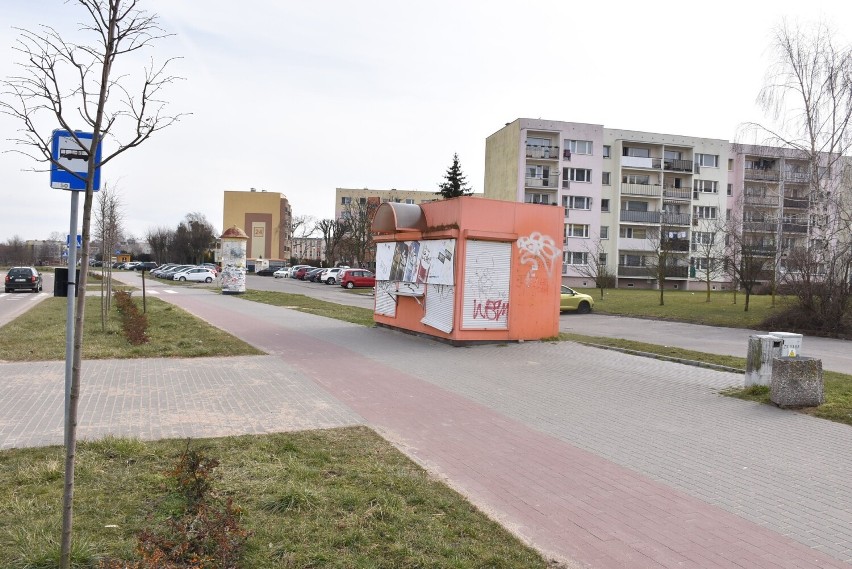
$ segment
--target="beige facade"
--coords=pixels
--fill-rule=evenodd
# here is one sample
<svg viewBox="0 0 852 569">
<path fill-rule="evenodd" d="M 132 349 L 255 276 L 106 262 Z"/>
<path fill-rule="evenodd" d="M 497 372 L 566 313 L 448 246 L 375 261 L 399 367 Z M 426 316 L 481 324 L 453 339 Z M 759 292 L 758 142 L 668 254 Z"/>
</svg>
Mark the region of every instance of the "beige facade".
<svg viewBox="0 0 852 569">
<path fill-rule="evenodd" d="M 248 191 L 224 191 L 223 226 L 225 230 L 233 226 L 243 229 L 249 239 L 247 246 L 247 258 L 254 260 L 269 260 L 285 262 L 289 261 L 292 252 L 291 223 L 292 212 L 287 198 L 282 193 L 252 190 Z"/>
<path fill-rule="evenodd" d="M 295 258 L 297 263 L 322 262 L 326 262 L 325 245 L 325 240 L 320 237 L 292 237 L 292 257 Z"/>
</svg>

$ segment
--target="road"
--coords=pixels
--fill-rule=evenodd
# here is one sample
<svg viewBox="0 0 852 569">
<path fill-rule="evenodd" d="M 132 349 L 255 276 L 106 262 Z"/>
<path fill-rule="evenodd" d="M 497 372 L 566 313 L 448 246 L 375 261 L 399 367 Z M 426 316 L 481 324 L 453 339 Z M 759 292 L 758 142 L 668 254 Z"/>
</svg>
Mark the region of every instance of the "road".
<svg viewBox="0 0 852 569">
<path fill-rule="evenodd" d="M 42 273 L 43 279 L 43 292 L 35 294 L 29 291 L 15 291 L 8 293 L 0 292 L 0 327 L 10 322 L 53 294 L 54 278 L 53 273 L 47 272 Z"/>
</svg>

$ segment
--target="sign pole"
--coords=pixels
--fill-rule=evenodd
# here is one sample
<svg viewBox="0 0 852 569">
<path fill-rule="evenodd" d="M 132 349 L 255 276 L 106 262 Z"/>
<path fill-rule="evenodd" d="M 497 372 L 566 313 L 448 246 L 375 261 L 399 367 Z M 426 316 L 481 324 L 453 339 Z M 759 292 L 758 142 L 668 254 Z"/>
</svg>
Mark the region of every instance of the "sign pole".
<svg viewBox="0 0 852 569">
<path fill-rule="evenodd" d="M 65 391 L 64 429 L 66 449 L 70 443 L 71 424 L 70 411 L 70 403 L 74 349 L 76 282 L 76 260 L 77 254 L 76 243 L 71 243 L 68 252 L 68 262 L 66 326 Z M 76 236 L 78 217 L 79 191 L 71 191 L 71 198 L 70 227 L 69 236 Z"/>
</svg>

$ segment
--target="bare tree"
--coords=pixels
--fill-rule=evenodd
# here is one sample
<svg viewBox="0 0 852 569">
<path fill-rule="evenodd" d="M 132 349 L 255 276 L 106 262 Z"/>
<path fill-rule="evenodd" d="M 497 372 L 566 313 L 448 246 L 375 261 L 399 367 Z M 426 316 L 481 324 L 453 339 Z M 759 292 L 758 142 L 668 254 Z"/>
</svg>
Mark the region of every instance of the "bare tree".
<svg viewBox="0 0 852 569">
<path fill-rule="evenodd" d="M 364 267 L 369 263 L 375 261 L 375 254 L 371 228 L 373 219 L 380 204 L 379 200 L 373 200 L 366 198 L 362 200 L 353 200 L 343 208 L 341 219 L 346 228 L 346 234 L 341 243 L 341 256 L 346 257 L 353 266 Z"/>
<path fill-rule="evenodd" d="M 120 197 L 114 188 L 105 187 L 98 194 L 95 212 L 95 233 L 94 237 L 100 241 L 102 253 L 106 253 L 111 260 L 111 253 L 118 242 L 121 231 L 121 224 L 123 217 Z M 103 262 L 101 269 L 102 274 L 101 285 L 101 317 L 102 331 L 106 330 L 107 317 L 111 306 L 112 288 L 112 262 Z"/>
<path fill-rule="evenodd" d="M 330 266 L 335 266 L 339 256 L 341 247 L 346 235 L 347 229 L 346 224 L 340 220 L 330 219 L 322 219 L 316 223 L 317 230 L 320 232 L 325 245 L 325 250 L 326 258 Z"/>
<path fill-rule="evenodd" d="M 684 254 L 688 251 L 688 241 L 686 237 L 686 229 L 680 225 L 669 224 L 665 212 L 661 218 L 661 225 L 657 228 L 648 228 L 647 239 L 651 245 L 651 249 L 645 257 L 647 270 L 651 278 L 655 279 L 659 292 L 659 305 L 664 306 L 664 293 L 666 280 L 672 277 L 688 277 L 688 268 Z"/>
<path fill-rule="evenodd" d="M 173 244 L 175 231 L 166 227 L 160 226 L 161 227 L 149 228 L 146 234 L 146 238 L 154 258 L 157 263 L 165 263 Z"/>
<path fill-rule="evenodd" d="M 598 288 L 602 299 L 604 298 L 604 292 L 606 288 L 614 287 L 616 274 L 609 266 L 607 260 L 607 248 L 601 239 L 597 239 L 587 243 L 586 248 L 587 263 L 580 265 L 574 265 L 573 267 L 580 275 L 594 280 L 596 288 Z"/>
<path fill-rule="evenodd" d="M 725 240 L 723 258 L 723 271 L 728 274 L 736 286 L 742 287 L 745 293 L 744 312 L 749 310 L 750 298 L 757 284 L 761 282 L 769 281 L 772 270 L 774 256 L 766 251 L 761 244 L 754 242 L 755 230 L 761 230 L 755 224 L 765 224 L 765 221 L 743 220 L 737 209 L 725 222 Z"/>
<path fill-rule="evenodd" d="M 696 228 L 692 231 L 690 249 L 693 254 L 690 261 L 692 270 L 704 281 L 706 290 L 706 303 L 711 301 L 711 282 L 722 275 L 723 243 L 722 237 L 724 229 L 724 224 L 721 220 L 700 218 Z"/>
<path fill-rule="evenodd" d="M 83 210 L 81 266 L 88 266 L 95 171 L 122 153 L 147 141 L 152 134 L 175 123 L 181 115 L 167 115 L 160 92 L 177 78 L 165 72 L 170 60 L 159 66 L 152 61 L 138 77 L 119 66 L 126 60 L 131 63 L 135 53 L 149 48 L 167 35 L 160 27 L 156 16 L 137 9 L 137 0 L 75 0 L 87 20 L 80 24 L 81 40 L 67 38 L 52 27 L 43 25 L 36 31 L 17 28 L 20 33 L 15 49 L 20 57 L 21 74 L 5 80 L 0 110 L 20 120 L 23 126 L 18 137 L 12 140 L 22 148 L 19 152 L 42 164 L 34 171 L 43 171 L 52 160 L 50 129 L 57 126 L 66 131 L 83 151 L 87 166 L 85 177 L 68 171 L 84 181 L 86 186 Z M 66 459 L 60 568 L 67 569 L 70 565 L 77 413 L 80 388 L 82 345 L 87 275 L 85 270 L 81 272 L 74 321 L 73 357 L 66 439 Z M 92 136 L 90 143 L 77 136 L 75 127 L 83 126 Z M 115 145 L 103 153 L 98 163 L 96 151 L 103 141 Z M 57 162 L 56 166 L 69 171 Z"/>
<path fill-rule="evenodd" d="M 788 253 L 784 263 L 787 271 L 786 281 L 795 293 L 799 306 L 817 326 L 827 331 L 838 331 L 843 328 L 844 315 L 849 302 L 849 273 L 852 262 L 852 247 L 848 221 L 850 217 L 848 196 L 850 189 L 849 155 L 852 146 L 852 46 L 838 44 L 830 27 L 825 22 L 809 27 L 792 26 L 785 22 L 776 29 L 773 46 L 776 56 L 775 64 L 768 70 L 766 82 L 757 99 L 767 114 L 768 124 L 746 123 L 746 132 L 773 144 L 789 148 L 792 156 L 808 164 L 807 171 L 809 209 L 808 230 L 810 239 L 806 245 Z M 780 254 L 775 263 L 780 266 Z"/>
</svg>

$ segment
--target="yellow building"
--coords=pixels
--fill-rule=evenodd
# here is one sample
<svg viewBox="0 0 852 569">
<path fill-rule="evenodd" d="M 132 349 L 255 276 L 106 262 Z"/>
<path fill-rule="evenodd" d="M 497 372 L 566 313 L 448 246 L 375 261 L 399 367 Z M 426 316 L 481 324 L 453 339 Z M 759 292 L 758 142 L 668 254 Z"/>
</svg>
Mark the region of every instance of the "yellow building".
<svg viewBox="0 0 852 569">
<path fill-rule="evenodd" d="M 235 226 L 241 229 L 248 235 L 247 258 L 253 260 L 270 260 L 289 261 L 291 254 L 291 209 L 287 199 L 282 193 L 252 190 L 248 191 L 224 191 L 223 230 Z"/>
</svg>

